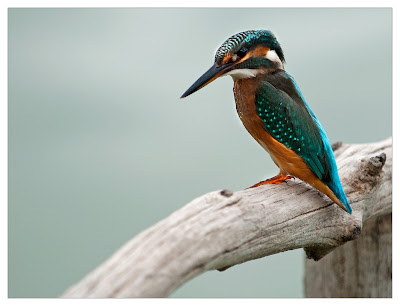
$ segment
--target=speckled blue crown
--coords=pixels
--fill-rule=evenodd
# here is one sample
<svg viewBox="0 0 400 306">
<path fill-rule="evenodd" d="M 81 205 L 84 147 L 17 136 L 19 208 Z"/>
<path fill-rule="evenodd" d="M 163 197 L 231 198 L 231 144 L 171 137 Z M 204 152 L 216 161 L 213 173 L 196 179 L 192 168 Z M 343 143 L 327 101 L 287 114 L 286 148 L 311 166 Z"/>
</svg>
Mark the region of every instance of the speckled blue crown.
<svg viewBox="0 0 400 306">
<path fill-rule="evenodd" d="M 233 54 L 245 47 L 249 49 L 258 45 L 264 45 L 272 50 L 275 50 L 279 57 L 282 62 L 284 62 L 284 55 L 279 43 L 274 35 L 270 31 L 266 30 L 248 30 L 234 35 L 227 39 L 218 49 L 215 56 L 215 62 L 220 63 L 227 54 Z"/>
</svg>

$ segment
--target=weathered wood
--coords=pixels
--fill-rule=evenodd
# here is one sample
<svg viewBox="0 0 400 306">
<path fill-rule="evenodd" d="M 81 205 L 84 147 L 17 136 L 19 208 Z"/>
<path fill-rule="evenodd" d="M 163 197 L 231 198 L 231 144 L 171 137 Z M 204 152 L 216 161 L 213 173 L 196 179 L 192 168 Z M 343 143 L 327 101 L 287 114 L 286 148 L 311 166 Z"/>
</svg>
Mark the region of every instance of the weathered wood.
<svg viewBox="0 0 400 306">
<path fill-rule="evenodd" d="M 381 297 L 392 297 L 392 214 L 371 219 L 364 223 L 361 237 L 338 248 L 318 262 L 306 260 L 305 292 L 307 297 L 370 297 L 374 298 Z"/>
<path fill-rule="evenodd" d="M 356 145 L 337 145 L 335 153 L 343 186 L 353 210 L 352 216 L 346 213 L 324 195 L 299 180 L 291 181 L 286 184 L 262 186 L 237 192 L 223 191 L 215 191 L 199 197 L 148 229 L 142 232 L 128 242 L 105 262 L 88 275 L 81 281 L 67 290 L 62 297 L 166 297 L 188 280 L 206 271 L 215 269 L 224 270 L 236 264 L 296 248 L 305 248 L 308 256 L 315 259 L 321 258 L 335 248 L 350 240 L 357 238 L 360 234 L 363 222 L 374 217 L 391 213 L 391 178 L 392 140 L 388 139 L 382 142 Z"/>
</svg>

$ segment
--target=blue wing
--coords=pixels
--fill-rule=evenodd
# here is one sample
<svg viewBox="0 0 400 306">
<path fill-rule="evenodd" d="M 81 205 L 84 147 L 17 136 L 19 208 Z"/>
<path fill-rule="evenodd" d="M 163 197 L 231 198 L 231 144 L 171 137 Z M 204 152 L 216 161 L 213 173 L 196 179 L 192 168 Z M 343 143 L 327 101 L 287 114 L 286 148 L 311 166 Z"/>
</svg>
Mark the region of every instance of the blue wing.
<svg viewBox="0 0 400 306">
<path fill-rule="evenodd" d="M 260 86 L 256 94 L 256 110 L 258 115 L 262 121 L 264 129 L 273 137 L 278 141 L 299 155 L 320 180 L 327 185 L 344 205 L 350 214 L 351 210 L 349 205 L 338 176 L 336 163 L 334 157 L 329 141 L 324 130 L 316 117 L 306 103 L 301 93 L 292 77 L 284 71 L 279 72 L 265 76 L 264 81 Z"/>
</svg>

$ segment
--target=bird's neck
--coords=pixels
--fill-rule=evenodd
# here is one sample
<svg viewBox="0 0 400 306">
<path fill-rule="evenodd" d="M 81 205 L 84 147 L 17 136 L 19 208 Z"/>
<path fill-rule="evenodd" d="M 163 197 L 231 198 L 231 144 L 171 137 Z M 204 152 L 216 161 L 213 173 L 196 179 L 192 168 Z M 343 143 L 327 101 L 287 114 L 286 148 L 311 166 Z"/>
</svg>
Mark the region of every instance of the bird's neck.
<svg viewBox="0 0 400 306">
<path fill-rule="evenodd" d="M 234 81 L 234 88 L 233 88 L 236 106 L 237 112 L 241 120 L 246 128 L 252 122 L 248 122 L 249 120 L 253 120 L 254 116 L 256 113 L 255 96 L 258 88 L 263 79 L 263 74 L 259 74 L 254 77 L 250 78 L 244 78 Z"/>
</svg>

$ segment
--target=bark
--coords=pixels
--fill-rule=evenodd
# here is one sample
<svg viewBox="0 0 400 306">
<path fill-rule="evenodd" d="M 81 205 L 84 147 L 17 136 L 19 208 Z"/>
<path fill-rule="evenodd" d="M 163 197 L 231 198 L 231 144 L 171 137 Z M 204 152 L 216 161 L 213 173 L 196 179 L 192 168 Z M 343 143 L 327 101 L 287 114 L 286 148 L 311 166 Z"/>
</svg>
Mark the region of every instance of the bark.
<svg viewBox="0 0 400 306">
<path fill-rule="evenodd" d="M 374 298 L 383 297 L 392 297 L 392 216 L 390 214 L 366 221 L 360 238 L 349 242 L 338 248 L 321 260 L 317 262 L 306 260 L 306 270 L 305 285 L 306 297 L 370 297 Z"/>
<path fill-rule="evenodd" d="M 359 236 L 364 222 L 370 219 L 391 213 L 392 177 L 392 138 L 377 143 L 349 145 L 336 144 L 335 154 L 343 187 L 353 209 L 352 216 L 345 212 L 324 195 L 299 180 L 291 181 L 278 185 L 264 185 L 256 188 L 233 192 L 225 190 L 212 192 L 197 198 L 169 216 L 130 240 L 107 260 L 82 280 L 67 290 L 62 297 L 68 298 L 133 297 L 166 297 L 188 280 L 206 271 L 216 269 L 222 271 L 234 265 L 262 257 L 297 248 L 304 248 L 308 257 L 318 260 L 339 246 Z"/>
</svg>

